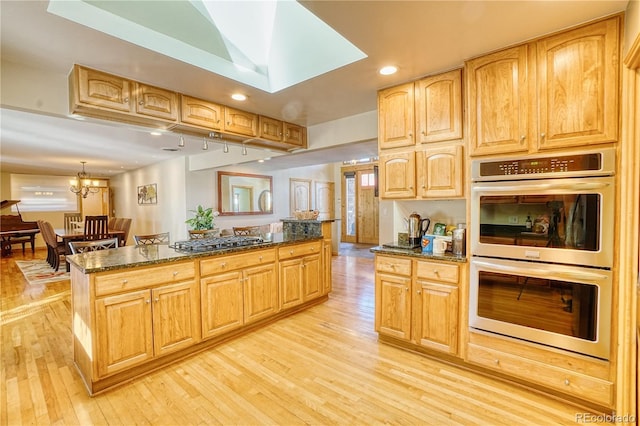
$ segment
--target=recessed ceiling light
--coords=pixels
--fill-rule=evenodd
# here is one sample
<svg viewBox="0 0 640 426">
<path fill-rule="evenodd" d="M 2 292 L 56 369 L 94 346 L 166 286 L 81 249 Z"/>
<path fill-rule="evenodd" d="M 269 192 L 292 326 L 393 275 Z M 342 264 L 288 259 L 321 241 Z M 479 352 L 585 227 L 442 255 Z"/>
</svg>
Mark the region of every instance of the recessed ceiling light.
<svg viewBox="0 0 640 426">
<path fill-rule="evenodd" d="M 380 69 L 379 72 L 382 75 L 391 75 L 397 72 L 397 67 L 393 66 L 385 66 Z"/>
<path fill-rule="evenodd" d="M 158 131 L 153 131 L 149 133 L 154 136 L 158 136 L 162 135 L 162 133 Z"/>
<path fill-rule="evenodd" d="M 231 95 L 232 99 L 239 101 L 245 101 L 247 98 L 247 96 L 243 94 L 237 93 Z"/>
</svg>

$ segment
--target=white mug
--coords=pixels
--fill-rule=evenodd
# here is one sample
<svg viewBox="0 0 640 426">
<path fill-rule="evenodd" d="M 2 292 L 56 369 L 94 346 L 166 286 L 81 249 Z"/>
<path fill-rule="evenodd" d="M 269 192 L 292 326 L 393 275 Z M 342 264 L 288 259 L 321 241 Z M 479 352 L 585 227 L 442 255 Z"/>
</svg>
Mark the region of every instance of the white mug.
<svg viewBox="0 0 640 426">
<path fill-rule="evenodd" d="M 447 247 L 447 242 L 445 239 L 437 238 L 434 241 L 433 246 L 433 250 L 434 254 L 443 254 L 445 251 Z"/>
</svg>

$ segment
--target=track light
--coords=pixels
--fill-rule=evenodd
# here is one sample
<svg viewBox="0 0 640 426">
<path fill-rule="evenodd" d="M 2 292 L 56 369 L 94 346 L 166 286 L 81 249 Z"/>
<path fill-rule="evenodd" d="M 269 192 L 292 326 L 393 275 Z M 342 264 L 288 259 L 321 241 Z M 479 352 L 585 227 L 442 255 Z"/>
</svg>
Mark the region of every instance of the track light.
<svg viewBox="0 0 640 426">
<path fill-rule="evenodd" d="M 229 147 L 227 143 L 228 142 L 224 142 L 223 151 L 224 153 L 228 153 L 229 151 Z"/>
<path fill-rule="evenodd" d="M 203 141 L 202 150 L 208 150 L 208 143 L 206 139 L 206 138 L 203 137 Z"/>
<path fill-rule="evenodd" d="M 178 145 L 178 147 L 182 148 L 185 147 L 185 143 L 183 135 L 180 135 Z"/>
<path fill-rule="evenodd" d="M 247 149 L 245 145 L 243 145 L 242 150 L 242 155 L 245 155 L 246 157 L 247 153 Z"/>
</svg>

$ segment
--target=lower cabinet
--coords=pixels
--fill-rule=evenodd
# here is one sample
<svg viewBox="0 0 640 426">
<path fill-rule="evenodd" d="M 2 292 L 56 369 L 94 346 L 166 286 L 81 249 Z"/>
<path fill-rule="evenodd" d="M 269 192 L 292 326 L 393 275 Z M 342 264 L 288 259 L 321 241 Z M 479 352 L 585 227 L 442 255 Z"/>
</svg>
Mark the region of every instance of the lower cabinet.
<svg viewBox="0 0 640 426">
<path fill-rule="evenodd" d="M 99 377 L 105 376 L 120 371 L 162 355 L 193 345 L 200 340 L 197 287 L 195 281 L 186 281 L 122 294 L 97 298 L 95 304 L 96 313 L 97 367 Z"/>
<path fill-rule="evenodd" d="M 458 354 L 459 324 L 459 267 L 456 263 L 417 260 L 406 257 L 399 257 L 376 255 L 376 277 L 375 281 L 376 301 L 376 316 L 375 321 L 376 329 L 380 334 L 404 340 L 412 344 L 452 354 Z"/>
<path fill-rule="evenodd" d="M 200 282 L 202 319 L 202 332 L 203 338 L 214 337 L 238 328 L 244 325 L 275 314 L 278 310 L 278 291 L 275 262 L 275 249 L 223 257 L 216 257 L 200 261 L 201 278 Z"/>
<path fill-rule="evenodd" d="M 324 275 L 321 269 L 322 261 L 321 257 L 323 250 L 322 241 L 314 241 L 316 242 L 283 247 L 278 250 L 279 266 L 280 308 L 285 309 L 296 306 L 310 300 L 317 298 L 324 294 Z"/>
</svg>

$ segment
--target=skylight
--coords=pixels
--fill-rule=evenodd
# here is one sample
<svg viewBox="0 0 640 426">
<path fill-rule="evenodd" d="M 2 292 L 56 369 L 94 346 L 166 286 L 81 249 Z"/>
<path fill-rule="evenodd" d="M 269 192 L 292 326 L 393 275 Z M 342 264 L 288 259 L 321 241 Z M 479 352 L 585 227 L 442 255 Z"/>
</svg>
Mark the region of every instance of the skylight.
<svg viewBox="0 0 640 426">
<path fill-rule="evenodd" d="M 49 12 L 99 31 L 265 91 L 273 93 L 367 57 L 364 53 L 301 5 L 293 0 L 235 1 L 188 0 L 170 1 L 49 0 Z"/>
</svg>

